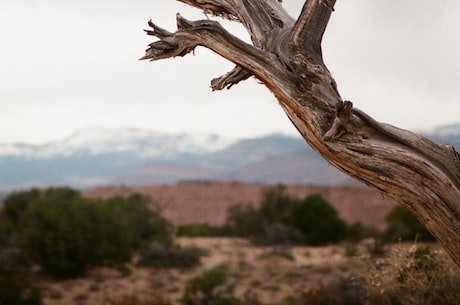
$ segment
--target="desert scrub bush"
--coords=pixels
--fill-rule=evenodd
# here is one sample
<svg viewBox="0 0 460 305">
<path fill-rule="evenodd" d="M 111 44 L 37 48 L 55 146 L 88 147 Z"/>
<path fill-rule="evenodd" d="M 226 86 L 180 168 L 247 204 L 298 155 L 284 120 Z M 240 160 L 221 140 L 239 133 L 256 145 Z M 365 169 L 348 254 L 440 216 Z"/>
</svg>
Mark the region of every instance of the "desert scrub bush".
<svg viewBox="0 0 460 305">
<path fill-rule="evenodd" d="M 235 206 L 229 209 L 228 216 L 225 227 L 230 234 L 242 237 L 249 237 L 254 243 L 262 245 L 293 244 L 325 245 L 331 243 L 337 243 L 345 238 L 347 229 L 346 223 L 340 219 L 337 212 L 330 203 L 325 200 L 319 195 L 311 195 L 302 199 L 294 198 L 286 194 L 284 185 L 269 186 L 263 190 L 263 198 L 258 208 L 238 206 Z"/>
<path fill-rule="evenodd" d="M 356 222 L 349 224 L 347 227 L 347 238 L 346 236 L 347 241 L 357 243 L 365 239 L 372 238 L 376 239 L 381 239 L 382 237 L 382 232 L 380 231 L 376 228 L 372 226 L 366 225 L 360 222 Z"/>
<path fill-rule="evenodd" d="M 6 199 L 9 208 L 0 212 L 0 219 L 6 220 L 13 224 L 12 237 L 8 246 L 17 248 L 29 256 L 31 260 L 51 276 L 63 278 L 81 275 L 90 267 L 103 265 L 110 266 L 119 266 L 130 261 L 134 251 L 143 247 L 153 240 L 164 243 L 170 243 L 172 236 L 172 226 L 159 213 L 148 208 L 149 198 L 136 194 L 125 198 L 117 197 L 106 199 L 93 199 L 83 198 L 77 190 L 65 188 L 53 188 L 40 192 L 33 190 L 22 193 L 14 193 Z"/>
<path fill-rule="evenodd" d="M 288 225 L 281 223 L 274 223 L 264 227 L 262 231 L 257 234 L 252 235 L 251 240 L 254 244 L 263 246 L 278 245 L 285 245 L 300 244 L 305 242 L 305 237 L 298 229 Z"/>
<path fill-rule="evenodd" d="M 431 242 L 436 240 L 426 228 L 418 221 L 416 217 L 411 214 L 407 209 L 398 205 L 393 208 L 385 218 L 385 220 L 387 223 L 387 228 L 384 233 L 384 239 L 390 242 L 405 241 L 414 242 L 412 241 L 425 242 Z"/>
<path fill-rule="evenodd" d="M 222 291 L 222 287 L 225 282 L 226 276 L 226 270 L 222 267 L 219 267 L 212 269 L 205 272 L 201 275 L 193 278 L 187 282 L 182 299 L 182 304 L 187 305 L 241 305 L 241 300 L 231 295 L 226 294 Z"/>
<path fill-rule="evenodd" d="M 3 220 L 7 220 L 16 226 L 18 225 L 21 218 L 23 214 L 27 209 L 30 203 L 39 199 L 40 197 L 40 192 L 37 188 L 33 188 L 27 191 L 17 191 L 12 193 L 5 198 L 3 207 L 0 213 L 0 218 Z"/>
<path fill-rule="evenodd" d="M 411 304 L 430 305 L 435 305 L 439 304 L 448 305 L 460 304 L 460 274 L 458 274 L 458 269 L 448 257 L 443 252 L 434 250 L 430 247 L 425 245 L 413 245 L 409 250 L 397 249 L 389 261 L 379 260 L 372 270 L 369 277 L 368 292 L 368 300 L 370 304 L 395 305 L 407 305 Z"/>
<path fill-rule="evenodd" d="M 274 244 L 287 242 L 292 243 L 289 239 L 295 229 L 289 225 L 290 217 L 292 213 L 293 204 L 295 199 L 286 194 L 284 185 L 275 185 L 263 189 L 262 194 L 262 200 L 258 208 L 250 206 L 238 205 L 229 208 L 228 215 L 225 227 L 230 232 L 228 234 L 243 237 L 250 237 L 253 242 L 260 244 Z"/>
<path fill-rule="evenodd" d="M 182 237 L 213 237 L 221 235 L 221 228 L 217 226 L 215 226 L 208 224 L 205 223 L 201 224 L 189 224 L 178 226 L 176 233 L 177 236 Z"/>
<path fill-rule="evenodd" d="M 177 245 L 172 246 L 161 244 L 155 244 L 150 247 L 139 251 L 140 257 L 137 263 L 138 266 L 151 267 L 174 268 L 187 268 L 194 267 L 200 264 L 200 260 L 202 256 L 206 255 L 205 251 L 197 247 L 181 247 Z"/>
<path fill-rule="evenodd" d="M 0 305 L 43 305 L 41 293 L 38 288 L 31 287 L 27 284 L 17 279 L 10 277 L 0 277 Z"/>
<path fill-rule="evenodd" d="M 22 216 L 27 209 L 30 203 L 34 201 L 39 199 L 40 195 L 39 190 L 34 188 L 28 191 L 17 191 L 12 193 L 6 197 L 0 210 L 0 248 L 4 249 L 9 247 L 14 246 L 14 242 L 18 239 L 17 233 L 20 220 Z"/>
<path fill-rule="evenodd" d="M 345 241 L 344 246 L 345 252 L 345 256 L 350 257 L 362 255 L 367 255 L 374 258 L 385 256 L 386 246 L 382 239 L 377 239 L 370 237 L 372 238 L 367 238 L 362 240 L 358 243 Z"/>
<path fill-rule="evenodd" d="M 329 202 L 328 202 L 319 195 L 310 195 L 296 203 L 292 216 L 292 222 L 297 229 L 305 236 L 307 244 L 316 246 L 339 242 L 345 239 L 347 231 L 346 223 L 339 217 L 337 212 Z"/>
<path fill-rule="evenodd" d="M 354 243 L 346 242 L 344 245 L 344 255 L 347 257 L 353 257 L 358 255 L 358 248 L 356 244 Z"/>
<path fill-rule="evenodd" d="M 226 234 L 230 236 L 245 237 L 249 237 L 255 233 L 253 232 L 261 231 L 264 225 L 263 220 L 260 214 L 257 209 L 251 206 L 246 206 L 242 204 L 238 204 L 230 207 L 227 212 L 227 218 L 224 227 Z"/>
<path fill-rule="evenodd" d="M 4 248 L 0 248 L 0 276 L 6 276 L 25 277 L 29 274 L 33 264 L 29 256 L 18 248 L 10 247 L 6 247 Z"/>
<path fill-rule="evenodd" d="M 324 285 L 319 286 L 302 293 L 300 297 L 291 299 L 291 304 L 302 305 L 361 305 L 368 304 L 365 302 L 366 292 L 361 278 L 339 278 Z"/>
<path fill-rule="evenodd" d="M 422 246 L 417 246 L 411 249 L 407 255 L 404 261 L 405 264 L 401 266 L 398 271 L 397 280 L 402 284 L 406 283 L 410 278 L 410 273 L 421 273 L 422 277 L 426 277 L 428 280 L 432 280 L 433 272 L 440 268 L 441 263 L 440 258 L 436 252 L 432 250 L 429 246 L 424 245 Z"/>
</svg>

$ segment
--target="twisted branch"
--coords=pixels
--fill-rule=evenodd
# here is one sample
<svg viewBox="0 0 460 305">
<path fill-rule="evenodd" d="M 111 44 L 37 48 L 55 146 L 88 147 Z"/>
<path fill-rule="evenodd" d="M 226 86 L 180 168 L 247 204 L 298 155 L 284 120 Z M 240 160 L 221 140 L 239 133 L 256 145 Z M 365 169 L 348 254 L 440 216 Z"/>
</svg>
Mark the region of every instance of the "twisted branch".
<svg viewBox="0 0 460 305">
<path fill-rule="evenodd" d="M 460 156 L 451 146 L 436 144 L 420 135 L 378 122 L 362 111 L 353 107 L 351 102 L 342 100 L 334 80 L 323 62 L 321 47 L 321 41 L 336 0 L 306 0 L 299 17 L 295 22 L 282 8 L 278 0 L 179 0 L 202 9 L 208 13 L 241 22 L 251 35 L 252 45 L 245 42 L 228 33 L 218 22 L 209 20 L 189 21 L 177 14 L 177 31 L 172 33 L 149 22 L 151 29 L 145 32 L 160 39 L 150 45 L 142 59 L 155 60 L 188 54 L 198 46 L 205 46 L 235 64 L 234 70 L 211 81 L 211 89 L 218 90 L 229 88 L 253 75 L 273 92 L 288 117 L 308 143 L 322 156 L 334 166 L 353 177 L 391 196 L 409 209 L 443 245 L 454 260 L 460 267 Z"/>
</svg>

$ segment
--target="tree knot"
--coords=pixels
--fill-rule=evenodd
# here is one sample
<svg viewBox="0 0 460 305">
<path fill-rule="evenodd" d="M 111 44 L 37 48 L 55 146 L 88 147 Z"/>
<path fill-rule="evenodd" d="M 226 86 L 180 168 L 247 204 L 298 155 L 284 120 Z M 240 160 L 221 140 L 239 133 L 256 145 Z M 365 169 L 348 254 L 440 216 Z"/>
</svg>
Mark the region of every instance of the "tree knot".
<svg viewBox="0 0 460 305">
<path fill-rule="evenodd" d="M 336 115 L 332 124 L 329 130 L 324 134 L 323 138 L 325 141 L 329 141 L 336 140 L 344 134 L 348 132 L 348 127 L 350 123 L 350 116 L 353 105 L 353 103 L 349 101 L 338 101 L 336 104 Z"/>
</svg>

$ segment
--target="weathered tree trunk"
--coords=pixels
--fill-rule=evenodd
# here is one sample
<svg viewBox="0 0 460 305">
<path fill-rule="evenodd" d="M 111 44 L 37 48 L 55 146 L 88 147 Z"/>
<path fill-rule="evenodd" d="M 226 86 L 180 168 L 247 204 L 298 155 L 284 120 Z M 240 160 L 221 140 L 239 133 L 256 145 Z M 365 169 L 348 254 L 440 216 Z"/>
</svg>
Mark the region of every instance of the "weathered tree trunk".
<svg viewBox="0 0 460 305">
<path fill-rule="evenodd" d="M 150 22 L 152 29 L 145 32 L 160 39 L 150 45 L 142 59 L 155 60 L 185 55 L 198 46 L 205 46 L 237 65 L 232 71 L 211 81 L 213 91 L 228 88 L 253 75 L 272 91 L 289 118 L 307 142 L 331 164 L 352 177 L 389 195 L 411 211 L 441 243 L 456 263 L 460 267 L 460 155 L 449 145 L 439 145 L 417 134 L 377 122 L 362 111 L 353 107 L 352 103 L 341 98 L 334 80 L 323 62 L 321 48 L 321 41 L 336 0 L 306 0 L 298 20 L 291 18 L 283 8 L 279 0 L 178 0 L 201 9 L 206 13 L 219 16 L 242 23 L 251 36 L 252 44 L 248 44 L 227 32 L 218 22 L 209 20 L 189 21 L 177 15 L 177 32 L 171 33 Z"/>
</svg>

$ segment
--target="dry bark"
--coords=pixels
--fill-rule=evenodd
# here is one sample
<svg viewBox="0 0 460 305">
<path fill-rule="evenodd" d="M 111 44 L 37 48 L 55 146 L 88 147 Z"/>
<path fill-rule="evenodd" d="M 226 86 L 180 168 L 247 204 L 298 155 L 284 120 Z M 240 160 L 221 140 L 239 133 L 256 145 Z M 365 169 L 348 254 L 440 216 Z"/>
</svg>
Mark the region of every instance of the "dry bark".
<svg viewBox="0 0 460 305">
<path fill-rule="evenodd" d="M 321 41 L 336 0 L 307 0 L 298 19 L 293 19 L 283 8 L 279 0 L 178 0 L 201 9 L 206 13 L 241 22 L 251 35 L 252 45 L 228 33 L 218 22 L 210 20 L 188 21 L 177 14 L 177 31 L 172 33 L 150 22 L 151 30 L 146 30 L 147 34 L 160 38 L 149 46 L 143 59 L 155 60 L 187 55 L 198 46 L 203 46 L 212 50 L 236 65 L 232 71 L 211 81 L 213 91 L 228 88 L 252 76 L 256 77 L 275 95 L 284 111 L 306 141 L 331 164 L 352 177 L 389 195 L 411 211 L 441 243 L 456 263 L 460 267 L 460 156 L 451 145 L 439 145 L 415 133 L 376 121 L 361 110 L 354 108 L 352 103 L 341 98 L 334 80 L 323 61 L 321 49 Z"/>
</svg>

